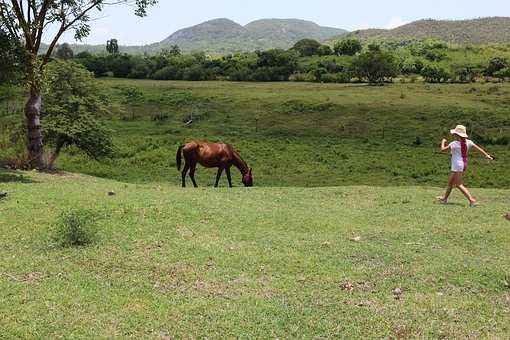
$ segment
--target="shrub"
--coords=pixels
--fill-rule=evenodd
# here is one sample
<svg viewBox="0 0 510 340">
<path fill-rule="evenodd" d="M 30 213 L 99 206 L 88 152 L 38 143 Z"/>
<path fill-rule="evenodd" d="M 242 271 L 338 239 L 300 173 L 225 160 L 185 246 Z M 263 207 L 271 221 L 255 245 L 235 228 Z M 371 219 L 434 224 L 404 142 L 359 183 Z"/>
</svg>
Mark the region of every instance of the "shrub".
<svg viewBox="0 0 510 340">
<path fill-rule="evenodd" d="M 421 72 L 421 74 L 424 78 L 426 82 L 433 83 L 447 82 L 451 77 L 448 71 L 443 67 L 439 65 L 435 64 L 429 64 L 425 66 L 424 66 Z"/>
<path fill-rule="evenodd" d="M 488 66 L 485 68 L 484 73 L 485 76 L 493 76 L 498 72 L 510 66 L 509 62 L 506 59 L 498 57 L 497 57 L 490 59 Z"/>
<path fill-rule="evenodd" d="M 494 73 L 494 76 L 498 78 L 503 80 L 509 78 L 510 78 L 510 67 L 506 67 Z"/>
<path fill-rule="evenodd" d="M 354 55 L 362 50 L 362 45 L 360 41 L 356 39 L 346 39 L 336 43 L 334 46 L 334 51 L 336 55 L 347 55 L 351 56 Z"/>
<path fill-rule="evenodd" d="M 201 65 L 197 64 L 189 67 L 184 70 L 183 75 L 183 80 L 193 81 L 197 81 L 210 80 L 214 79 L 214 75 L 212 71 L 205 68 Z"/>
<path fill-rule="evenodd" d="M 248 81 L 252 79 L 250 68 L 241 66 L 242 67 L 237 67 L 229 69 L 227 73 L 228 77 L 229 80 L 234 81 Z"/>
<path fill-rule="evenodd" d="M 289 77 L 289 81 L 300 82 L 314 82 L 317 80 L 313 73 L 298 73 L 294 74 Z"/>
<path fill-rule="evenodd" d="M 66 247 L 85 246 L 97 241 L 97 219 L 94 213 L 90 211 L 81 209 L 75 210 L 68 210 L 61 213 L 52 229 L 51 240 L 57 245 L 61 247 Z"/>
<path fill-rule="evenodd" d="M 476 78 L 481 74 L 481 69 L 475 66 L 471 65 L 457 65 L 453 64 L 451 68 L 452 68 L 452 76 L 455 81 L 463 83 L 474 82 L 475 82 Z"/>
<path fill-rule="evenodd" d="M 369 51 L 357 56 L 354 60 L 352 64 L 354 75 L 361 79 L 367 79 L 371 84 L 378 83 L 382 83 L 391 79 L 397 76 L 399 71 L 393 54 L 380 50 L 373 46 Z"/>
<path fill-rule="evenodd" d="M 130 73 L 128 74 L 128 78 L 137 79 L 143 79 L 147 78 L 147 77 L 150 72 L 149 68 L 146 63 L 142 62 L 139 62 L 132 68 Z"/>
<path fill-rule="evenodd" d="M 322 56 L 326 56 L 334 54 L 333 53 L 332 49 L 327 45 L 321 45 L 317 51 L 318 55 Z"/>
<path fill-rule="evenodd" d="M 293 50 L 298 51 L 301 56 L 308 56 L 319 55 L 319 51 L 322 45 L 317 41 L 312 39 L 303 39 L 299 41 L 292 47 Z"/>
<path fill-rule="evenodd" d="M 322 82 L 327 83 L 349 83 L 351 80 L 350 75 L 346 73 L 327 73 L 322 75 L 321 80 Z"/>
<path fill-rule="evenodd" d="M 157 80 L 182 80 L 183 78 L 183 72 L 181 68 L 177 66 L 173 65 L 168 65 L 159 70 L 155 71 L 151 78 Z"/>
</svg>

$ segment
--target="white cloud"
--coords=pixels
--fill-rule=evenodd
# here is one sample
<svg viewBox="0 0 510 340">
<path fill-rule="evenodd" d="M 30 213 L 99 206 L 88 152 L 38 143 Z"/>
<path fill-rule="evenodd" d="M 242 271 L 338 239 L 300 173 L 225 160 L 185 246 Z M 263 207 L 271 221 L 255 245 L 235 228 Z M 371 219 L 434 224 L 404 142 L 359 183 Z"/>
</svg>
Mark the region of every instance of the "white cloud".
<svg viewBox="0 0 510 340">
<path fill-rule="evenodd" d="M 409 22 L 400 17 L 392 17 L 386 26 L 387 29 L 392 29 L 406 24 L 409 23 Z"/>
</svg>

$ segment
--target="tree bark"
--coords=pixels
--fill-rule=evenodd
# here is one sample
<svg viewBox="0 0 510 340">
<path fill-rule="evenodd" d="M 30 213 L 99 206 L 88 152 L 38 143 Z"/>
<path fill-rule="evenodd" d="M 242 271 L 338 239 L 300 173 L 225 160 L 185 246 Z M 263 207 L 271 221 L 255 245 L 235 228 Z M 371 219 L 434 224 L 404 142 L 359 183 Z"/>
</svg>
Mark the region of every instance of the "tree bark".
<svg viewBox="0 0 510 340">
<path fill-rule="evenodd" d="M 32 86 L 29 98 L 25 106 L 25 114 L 27 133 L 27 140 L 28 162 L 27 166 L 31 169 L 44 169 L 45 167 L 43 156 L 43 140 L 40 119 L 42 100 L 41 91 L 38 86 Z"/>
</svg>

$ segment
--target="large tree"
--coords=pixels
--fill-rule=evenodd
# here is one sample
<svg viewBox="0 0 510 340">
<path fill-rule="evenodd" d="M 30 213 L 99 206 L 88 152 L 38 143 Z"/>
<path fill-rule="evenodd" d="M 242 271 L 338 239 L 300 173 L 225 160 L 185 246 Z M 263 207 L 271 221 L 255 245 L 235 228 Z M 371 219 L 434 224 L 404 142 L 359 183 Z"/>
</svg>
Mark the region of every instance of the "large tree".
<svg viewBox="0 0 510 340">
<path fill-rule="evenodd" d="M 156 4 L 158 0 L 21 0 L 0 0 L 0 26 L 4 27 L 12 39 L 22 42 L 24 48 L 29 56 L 26 69 L 26 79 L 29 90 L 29 97 L 25 106 L 25 114 L 27 134 L 27 147 L 29 158 L 28 168 L 44 168 L 43 153 L 43 138 L 40 119 L 42 99 L 41 82 L 42 74 L 59 40 L 64 33 L 70 31 L 74 32 L 75 39 L 80 40 L 90 34 L 90 25 L 91 15 L 102 11 L 104 7 L 110 5 L 129 4 L 134 6 L 136 15 L 145 17 L 147 7 Z M 43 36 L 48 39 L 47 34 L 57 28 L 52 36 L 48 47 L 44 54 L 39 58 Z"/>
</svg>

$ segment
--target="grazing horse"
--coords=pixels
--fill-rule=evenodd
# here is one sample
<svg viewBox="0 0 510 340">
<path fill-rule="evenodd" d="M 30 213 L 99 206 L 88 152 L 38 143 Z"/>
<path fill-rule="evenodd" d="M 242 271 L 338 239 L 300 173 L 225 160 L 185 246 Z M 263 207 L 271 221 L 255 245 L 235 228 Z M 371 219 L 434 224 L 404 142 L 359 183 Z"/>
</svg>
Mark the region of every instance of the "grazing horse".
<svg viewBox="0 0 510 340">
<path fill-rule="evenodd" d="M 232 187 L 230 168 L 234 166 L 238 168 L 242 175 L 242 183 L 247 187 L 253 186 L 252 170 L 241 157 L 237 151 L 229 144 L 222 144 L 202 142 L 193 141 L 179 147 L 177 152 L 176 159 L 177 168 L 180 172 L 182 161 L 184 155 L 185 163 L 182 173 L 182 187 L 186 186 L 185 179 L 188 171 L 194 187 L 198 187 L 194 177 L 197 164 L 198 163 L 207 168 L 218 168 L 215 187 L 218 187 L 219 181 L 224 170 L 226 171 L 229 186 Z"/>
</svg>

